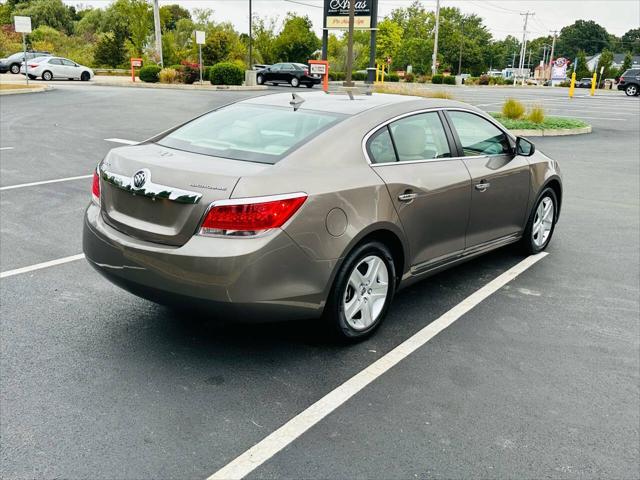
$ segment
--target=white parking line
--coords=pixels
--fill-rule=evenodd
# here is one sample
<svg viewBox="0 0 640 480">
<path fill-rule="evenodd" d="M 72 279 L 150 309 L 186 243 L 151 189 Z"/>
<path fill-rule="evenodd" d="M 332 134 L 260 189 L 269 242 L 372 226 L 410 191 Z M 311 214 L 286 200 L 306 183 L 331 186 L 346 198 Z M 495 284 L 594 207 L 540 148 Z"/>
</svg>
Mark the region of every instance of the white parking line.
<svg viewBox="0 0 640 480">
<path fill-rule="evenodd" d="M 9 150 L 11 150 L 15 148 L 13 147 L 0 147 L 0 151 Z"/>
<path fill-rule="evenodd" d="M 243 478 L 283 449 L 308 430 L 386 372 L 430 340 L 480 303 L 547 255 L 543 252 L 536 255 L 530 256 L 491 281 L 394 349 L 329 393 L 222 468 L 210 476 L 207 480 L 230 480 Z"/>
<path fill-rule="evenodd" d="M 106 138 L 105 141 L 130 145 L 135 145 L 139 143 L 138 141 L 134 141 L 125 139 L 117 138 Z"/>
<path fill-rule="evenodd" d="M 27 187 L 35 186 L 54 183 L 83 179 L 90 178 L 94 175 L 92 174 L 90 175 L 85 175 L 79 176 L 69 177 L 58 179 L 49 180 L 13 185 L 8 186 L 0 187 L 0 191 L 8 190 Z"/>
<path fill-rule="evenodd" d="M 79 254 L 71 256 L 58 259 L 29 266 L 7 271 L 3 272 L 0 272 L 0 279 L 9 277 L 24 273 L 63 264 L 78 260 L 84 258 L 84 254 Z"/>
</svg>

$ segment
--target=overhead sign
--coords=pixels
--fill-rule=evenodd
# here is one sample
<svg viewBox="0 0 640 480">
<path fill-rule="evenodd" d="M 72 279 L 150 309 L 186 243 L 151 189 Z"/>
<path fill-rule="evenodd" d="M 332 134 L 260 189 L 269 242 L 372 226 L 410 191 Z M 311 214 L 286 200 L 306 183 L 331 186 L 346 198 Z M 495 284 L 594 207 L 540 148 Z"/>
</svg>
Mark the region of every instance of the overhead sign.
<svg viewBox="0 0 640 480">
<path fill-rule="evenodd" d="M 25 16 L 15 16 L 14 19 L 15 27 L 15 31 L 19 33 L 32 33 L 31 21 L 31 17 Z"/>
<path fill-rule="evenodd" d="M 326 28 L 331 29 L 349 29 L 349 15 L 350 1 L 355 1 L 355 12 L 354 27 L 357 29 L 371 29 L 371 23 L 372 2 L 376 0 L 325 0 L 324 5 L 324 13 L 326 21 Z"/>
<path fill-rule="evenodd" d="M 196 43 L 200 45 L 205 44 L 205 32 L 203 31 L 195 31 Z"/>
</svg>

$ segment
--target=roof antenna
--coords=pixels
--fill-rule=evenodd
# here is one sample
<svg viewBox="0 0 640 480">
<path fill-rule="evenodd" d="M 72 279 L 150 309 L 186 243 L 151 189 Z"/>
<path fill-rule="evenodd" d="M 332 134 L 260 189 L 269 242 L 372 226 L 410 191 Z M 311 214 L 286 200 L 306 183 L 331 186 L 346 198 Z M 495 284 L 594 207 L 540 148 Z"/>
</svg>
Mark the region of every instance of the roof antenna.
<svg viewBox="0 0 640 480">
<path fill-rule="evenodd" d="M 288 103 L 294 107 L 294 111 L 297 111 L 305 100 L 305 99 L 295 93 L 292 93 L 292 100 Z"/>
</svg>

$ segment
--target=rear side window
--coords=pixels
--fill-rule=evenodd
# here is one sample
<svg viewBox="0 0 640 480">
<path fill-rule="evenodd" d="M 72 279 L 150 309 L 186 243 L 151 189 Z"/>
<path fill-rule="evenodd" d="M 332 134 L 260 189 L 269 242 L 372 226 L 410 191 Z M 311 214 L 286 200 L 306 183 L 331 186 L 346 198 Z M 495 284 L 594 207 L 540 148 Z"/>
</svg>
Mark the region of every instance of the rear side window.
<svg viewBox="0 0 640 480">
<path fill-rule="evenodd" d="M 507 136 L 504 132 L 487 120 L 477 115 L 471 113 L 459 111 L 447 111 L 453 127 L 457 133 L 465 156 L 492 155 L 506 154 L 511 153 L 511 145 Z"/>
<path fill-rule="evenodd" d="M 368 143 L 368 151 L 370 159 L 372 163 L 383 163 L 396 162 L 397 158 L 394 149 L 388 127 L 384 127 L 374 134 L 370 139 Z"/>
<path fill-rule="evenodd" d="M 344 115 L 329 113 L 267 106 L 235 104 L 209 113 L 198 118 L 173 131 L 158 141 L 160 145 L 185 151 L 233 159 L 273 164 L 316 135 L 342 120 Z"/>
<path fill-rule="evenodd" d="M 636 76 L 640 75 L 640 69 L 630 69 L 626 71 L 625 71 L 622 76 L 624 77 L 631 76 Z"/>
</svg>

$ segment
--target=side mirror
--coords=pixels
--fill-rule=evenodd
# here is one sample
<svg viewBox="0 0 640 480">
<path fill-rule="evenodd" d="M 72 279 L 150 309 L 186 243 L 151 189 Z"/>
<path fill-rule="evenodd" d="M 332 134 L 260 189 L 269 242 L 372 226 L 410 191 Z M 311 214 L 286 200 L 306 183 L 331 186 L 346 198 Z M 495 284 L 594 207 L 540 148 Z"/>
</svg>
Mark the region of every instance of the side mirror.
<svg viewBox="0 0 640 480">
<path fill-rule="evenodd" d="M 535 146 L 533 143 L 522 137 L 517 137 L 516 142 L 516 154 L 523 156 L 532 156 L 535 151 Z"/>
</svg>

